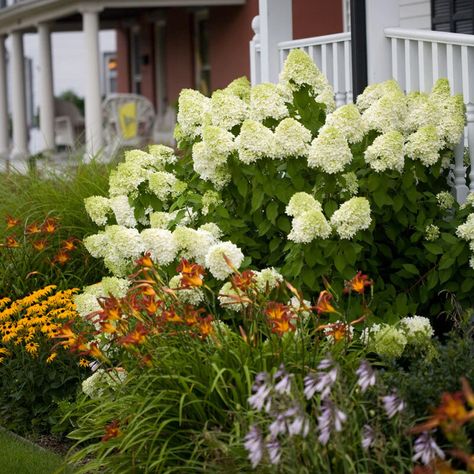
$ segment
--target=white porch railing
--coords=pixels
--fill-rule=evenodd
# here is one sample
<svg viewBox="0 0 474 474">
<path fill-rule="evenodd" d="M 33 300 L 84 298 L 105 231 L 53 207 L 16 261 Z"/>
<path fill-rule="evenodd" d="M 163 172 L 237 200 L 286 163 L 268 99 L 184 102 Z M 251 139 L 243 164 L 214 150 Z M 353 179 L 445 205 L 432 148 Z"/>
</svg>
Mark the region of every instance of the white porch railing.
<svg viewBox="0 0 474 474">
<path fill-rule="evenodd" d="M 336 105 L 338 106 L 351 103 L 353 99 L 352 88 L 351 44 L 351 37 L 350 33 L 335 34 L 304 39 L 281 42 L 278 45 L 280 56 L 280 69 L 282 66 L 287 56 L 291 49 L 299 48 L 304 50 L 313 60 L 318 67 L 327 78 L 329 82 L 334 88 Z"/>
<path fill-rule="evenodd" d="M 384 28 L 386 55 L 390 60 L 385 67 L 381 63 L 378 67 L 390 70 L 377 71 L 377 64 L 370 65 L 379 77 L 396 79 L 407 93 L 418 90 L 428 92 L 439 78 L 447 77 L 454 93 L 463 93 L 466 110 L 467 124 L 464 137 L 455 151 L 454 180 L 453 184 L 456 197 L 462 203 L 469 192 L 474 192 L 474 36 L 461 34 L 397 28 Z M 299 48 L 307 52 L 334 88 L 337 107 L 353 101 L 352 91 L 351 42 L 350 33 L 341 33 L 326 36 L 279 42 L 277 46 L 279 52 L 280 70 L 289 52 L 293 49 Z M 252 23 L 255 35 L 250 44 L 251 72 L 252 84 L 261 82 L 261 48 L 258 16 Z M 468 177 L 464 164 L 464 147 L 468 146 L 471 169 Z"/>
</svg>

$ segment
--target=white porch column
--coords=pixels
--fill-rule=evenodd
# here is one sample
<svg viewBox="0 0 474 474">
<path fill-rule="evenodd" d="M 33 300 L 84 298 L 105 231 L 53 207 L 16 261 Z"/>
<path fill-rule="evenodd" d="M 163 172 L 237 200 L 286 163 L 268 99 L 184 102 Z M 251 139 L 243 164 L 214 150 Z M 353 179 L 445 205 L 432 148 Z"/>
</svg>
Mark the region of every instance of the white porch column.
<svg viewBox="0 0 474 474">
<path fill-rule="evenodd" d="M 13 137 L 13 148 L 11 156 L 14 159 L 19 159 L 26 158 L 28 154 L 27 123 L 26 118 L 25 76 L 24 69 L 23 32 L 16 31 L 11 33 L 12 45 L 11 72 L 12 111 Z"/>
<path fill-rule="evenodd" d="M 86 140 L 86 157 L 90 158 L 94 156 L 100 151 L 103 146 L 102 123 L 101 98 L 100 89 L 100 61 L 99 38 L 99 15 L 100 9 L 91 7 L 82 11 L 84 36 L 87 55 L 85 71 L 85 118 Z"/>
<path fill-rule="evenodd" d="M 7 102 L 7 83 L 6 62 L 5 35 L 0 35 L 0 159 L 4 159 L 8 158 L 9 146 L 9 128 Z"/>
<path fill-rule="evenodd" d="M 368 84 L 378 83 L 392 78 L 391 57 L 391 45 L 389 39 L 385 37 L 384 29 L 388 27 L 398 27 L 400 16 L 399 6 L 400 0 L 366 0 L 366 19 L 368 78 Z"/>
<path fill-rule="evenodd" d="M 39 105 L 40 123 L 40 129 L 44 142 L 44 151 L 54 150 L 55 146 L 54 125 L 54 93 L 53 80 L 52 57 L 51 45 L 50 28 L 47 23 L 38 24 L 40 65 L 39 77 L 40 83 Z"/>
<path fill-rule="evenodd" d="M 259 0 L 260 46 L 261 44 L 261 82 L 278 82 L 278 78 L 280 70 L 280 61 L 278 47 L 279 42 L 293 40 L 292 23 L 292 0 Z"/>
</svg>

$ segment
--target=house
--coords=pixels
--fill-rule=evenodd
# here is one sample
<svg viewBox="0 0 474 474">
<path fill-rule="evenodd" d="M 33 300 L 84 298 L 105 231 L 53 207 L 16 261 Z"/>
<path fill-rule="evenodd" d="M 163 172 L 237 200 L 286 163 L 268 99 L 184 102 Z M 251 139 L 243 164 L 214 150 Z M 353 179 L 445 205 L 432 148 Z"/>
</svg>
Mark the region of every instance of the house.
<svg viewBox="0 0 474 474">
<path fill-rule="evenodd" d="M 8 34 L 12 42 L 12 72 L 15 79 L 11 85 L 13 134 L 11 151 L 5 127 L 0 126 L 0 156 L 27 156 L 24 79 L 21 66 L 23 55 L 23 33 L 37 32 L 40 52 L 40 125 L 46 149 L 54 147 L 52 68 L 54 62 L 51 53 L 51 33 L 58 31 L 84 31 L 83 39 L 89 53 L 84 66 L 87 153 L 94 154 L 103 147 L 98 33 L 100 29 L 115 29 L 117 36 L 116 81 L 117 92 L 138 92 L 151 100 L 160 115 L 176 103 L 179 91 L 185 87 L 199 88 L 204 94 L 224 86 L 234 78 L 243 75 L 251 75 L 253 81 L 275 80 L 285 55 L 292 47 L 302 47 L 312 54 L 315 60 L 335 85 L 337 103 L 351 101 L 350 4 L 362 4 L 360 0 L 166 0 L 22 0 L 14 2 L 8 0 L 0 14 L 0 124 L 7 122 L 6 102 L 5 39 Z M 468 31 L 468 20 L 472 21 L 472 2 L 456 0 L 366 0 L 369 82 L 403 73 L 409 80 L 408 91 L 420 78 L 420 74 L 400 63 L 397 72 L 392 70 L 392 51 L 386 47 L 398 42 L 412 50 L 410 38 L 387 38 L 384 28 L 406 26 L 419 32 L 432 27 L 441 31 Z M 455 63 L 445 63 L 448 74 L 454 75 Z"/>
</svg>

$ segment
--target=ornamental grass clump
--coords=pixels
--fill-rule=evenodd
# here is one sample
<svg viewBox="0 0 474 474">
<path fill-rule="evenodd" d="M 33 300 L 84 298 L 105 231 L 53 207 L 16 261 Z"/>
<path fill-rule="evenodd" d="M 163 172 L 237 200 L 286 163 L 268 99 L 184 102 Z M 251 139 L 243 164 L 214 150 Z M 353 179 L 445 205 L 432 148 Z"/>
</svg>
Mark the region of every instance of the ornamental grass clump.
<svg viewBox="0 0 474 474">
<path fill-rule="evenodd" d="M 218 280 L 226 277 L 207 255 L 213 245 L 236 246 L 233 265 L 240 270 L 273 267 L 306 291 L 312 291 L 324 276 L 340 289 L 358 270 L 371 275 L 380 290 L 373 302 L 379 314 L 391 322 L 418 311 L 433 316 L 469 302 L 474 276 L 469 264 L 470 251 L 463 226 L 469 211 L 445 197 L 450 194 L 448 182 L 454 147 L 463 133 L 464 113 L 461 97 L 451 95 L 447 80 L 438 80 L 430 94 L 404 94 L 394 80 L 370 86 L 353 103 L 336 109 L 331 86 L 304 51 L 296 50 L 289 53 L 277 84 L 263 84 L 253 87 L 242 77 L 208 98 L 188 89 L 181 93 L 178 105 L 178 122 L 175 133 L 179 154 L 164 146 L 151 147 L 148 152 L 133 150 L 111 175 L 109 196 L 92 197 L 86 204 L 92 219 L 105 228 L 84 241 L 92 255 L 102 259 L 114 276 L 124 276 L 140 253 L 151 251 L 155 259 L 168 266 L 169 274 L 182 257 L 194 259 Z M 207 224 L 217 225 L 220 233 L 213 241 L 200 231 Z M 308 196 L 299 211 L 293 212 L 293 196 Z M 114 234 L 126 236 L 128 247 L 123 249 Z M 148 227 L 169 231 L 151 237 Z"/>
</svg>

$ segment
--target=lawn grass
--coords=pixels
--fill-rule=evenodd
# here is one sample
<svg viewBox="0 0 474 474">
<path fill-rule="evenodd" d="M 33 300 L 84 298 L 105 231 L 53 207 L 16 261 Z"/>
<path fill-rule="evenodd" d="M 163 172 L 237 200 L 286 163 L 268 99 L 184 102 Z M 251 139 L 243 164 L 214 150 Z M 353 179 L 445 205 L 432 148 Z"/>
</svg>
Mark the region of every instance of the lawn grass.
<svg viewBox="0 0 474 474">
<path fill-rule="evenodd" d="M 37 447 L 14 436 L 3 430 L 0 430 L 0 474 L 52 474 L 59 471 L 57 470 L 64 465 L 64 459 L 55 454 Z M 69 474 L 73 473 L 72 468 L 67 468 L 59 472 Z"/>
</svg>

